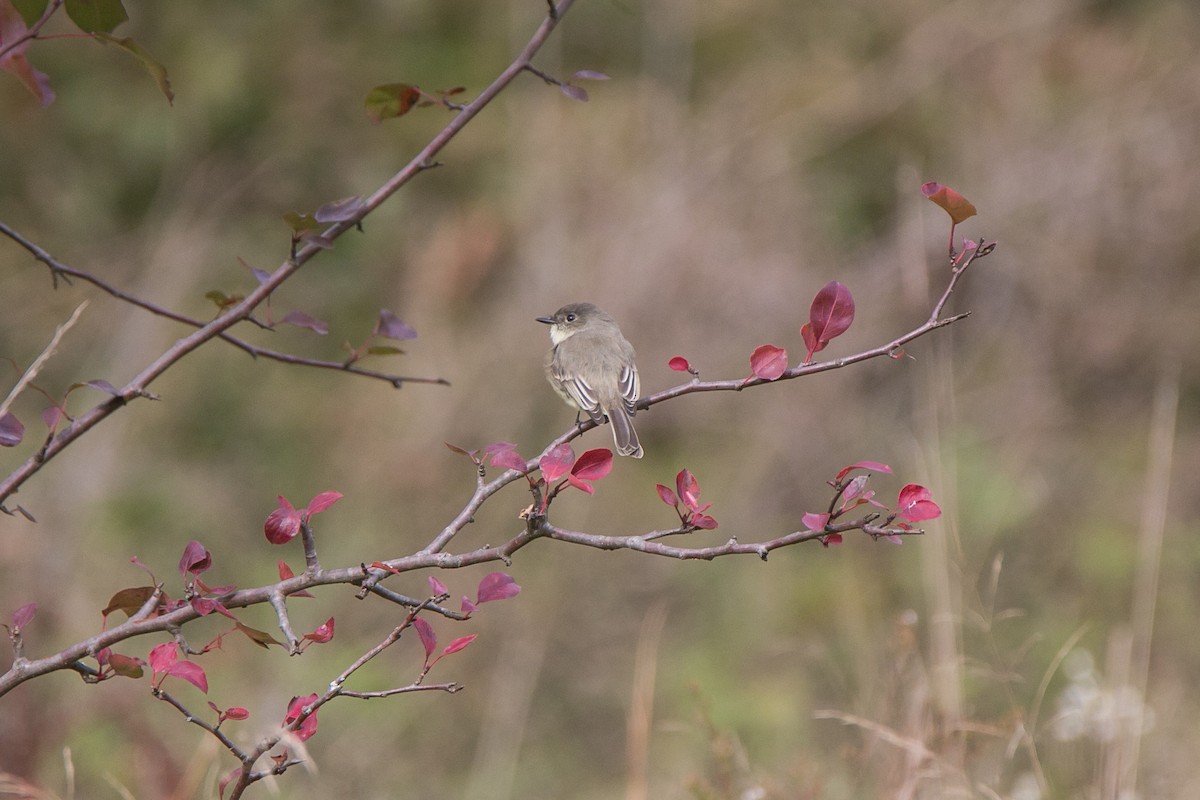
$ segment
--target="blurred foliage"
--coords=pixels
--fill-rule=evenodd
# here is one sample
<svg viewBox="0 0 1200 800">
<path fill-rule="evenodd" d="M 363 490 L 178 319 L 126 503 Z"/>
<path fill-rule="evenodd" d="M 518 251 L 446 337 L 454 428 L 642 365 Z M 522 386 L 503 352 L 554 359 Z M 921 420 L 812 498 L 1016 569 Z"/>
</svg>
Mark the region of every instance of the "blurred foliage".
<svg viewBox="0 0 1200 800">
<path fill-rule="evenodd" d="M 739 394 L 690 396 L 638 415 L 646 459 L 619 462 L 592 497 L 563 496 L 553 519 L 574 529 L 627 533 L 671 524 L 652 486 L 691 468 L 721 525 L 703 541 L 777 536 L 828 502 L 824 483 L 842 464 L 869 457 L 894 466 L 875 486 L 892 497 L 905 480 L 927 484 L 949 513 L 900 547 L 851 537 L 837 549 L 806 545 L 757 559 L 683 563 L 541 543 L 519 553 L 511 569 L 524 593 L 441 635 L 481 634 L 474 646 L 438 665 L 431 679 L 464 681 L 466 693 L 327 705 L 309 755 L 319 772 L 280 779 L 287 797 L 392 797 L 400 785 L 420 796 L 613 798 L 625 792 L 627 715 L 642 619 L 661 603 L 668 617 L 651 655 L 656 674 L 646 797 L 939 797 L 981 785 L 1000 797 L 1031 797 L 1032 756 L 1010 736 L 1049 674 L 1034 736 L 1052 798 L 1094 796 L 1116 748 L 1100 721 L 1068 740 L 1051 723 L 1092 672 L 1054 670 L 1076 631 L 1102 688 L 1116 685 L 1130 629 L 1153 388 L 1165 374 L 1182 382 L 1173 476 L 1146 702 L 1154 715 L 1138 761 L 1145 797 L 1196 794 L 1199 551 L 1186 521 L 1200 505 L 1197 472 L 1200 206 L 1200 14 L 1181 1 L 738 2 L 579 0 L 537 63 L 558 76 L 589 68 L 610 74 L 582 105 L 529 75 L 471 124 L 441 160 L 272 298 L 278 316 L 297 308 L 331 323 L 327 338 L 297 329 L 239 332 L 272 348 L 334 360 L 390 307 L 421 334 L 379 369 L 449 378 L 452 387 L 386 384 L 252 360 L 218 341 L 155 382 L 162 402 L 137 402 L 56 460 L 19 494 L 40 523 L 0 517 L 0 612 L 38 601 L 30 654 L 45 655 L 94 632 L 108 596 L 145 578 L 125 560 L 135 554 L 169 581 L 184 543 L 196 537 L 214 553 L 213 581 L 255 585 L 274 580 L 278 557 L 300 568 L 300 548 L 270 549 L 260 530 L 279 493 L 298 503 L 327 488 L 347 495 L 317 526 L 324 565 L 397 556 L 421 547 L 463 504 L 475 481 L 468 463 L 442 447 L 513 440 L 530 456 L 572 419 L 541 378 L 546 330 L 532 319 L 576 299 L 609 309 L 636 347 L 647 393 L 679 382 L 666 361 L 683 354 L 708 378 L 745 376 L 753 347 L 768 341 L 797 353 L 811 295 L 831 278 L 849 285 L 859 306 L 855 325 L 821 356 L 838 357 L 884 341 L 920 322 L 945 277 L 945 216 L 919 195 L 924 179 L 954 185 L 981 209 L 959 232 L 1002 242 L 962 285 L 952 305 L 972 318 L 910 346 L 911 356 Z M 450 118 L 438 107 L 372 126 L 362 104 L 371 86 L 394 81 L 478 93 L 512 57 L 545 12 L 540 2 L 219 2 L 143 6 L 122 29 L 169 67 L 174 106 L 126 53 L 73 38 L 37 43 L 29 55 L 54 83 L 59 100 L 42 110 L 12 76 L 0 75 L 0 218 L 65 261 L 152 301 L 201 318 L 216 313 L 205 292 L 244 293 L 254 282 L 237 258 L 267 270 L 287 256 L 285 214 L 376 188 Z M 0 767 L 64 795 L 63 746 L 68 746 L 79 797 L 206 797 L 231 762 L 134 681 L 90 687 L 61 674 L 26 684 L 0 703 Z M 9 241 L 0 241 L 0 355 L 26 365 L 83 297 L 95 299 L 37 382 L 54 394 L 77 380 L 125 381 L 184 332 L 79 285 L 52 290 L 45 272 Z M 249 706 L 254 717 L 228 726 L 245 742 L 283 716 L 289 697 L 319 688 L 400 618 L 397 611 L 337 587 L 295 604 L 298 629 L 337 616 L 337 639 L 294 660 L 232 641 L 207 658 L 214 703 Z M 462 548 L 511 536 L 527 499 L 516 486 L 490 501 L 462 536 Z M 420 668 L 415 640 L 358 678 L 371 689 L 405 683 Z M 27 393 L 14 408 L 34 433 L 42 401 Z M 946 651 L 934 612 L 948 607 L 955 635 Z M 465 594 L 486 570 L 440 577 Z M 269 609 L 252 609 L 246 624 L 271 628 Z M 7 470 L 37 446 L 0 454 Z M 424 576 L 409 576 L 396 589 L 420 594 Z"/>
</svg>

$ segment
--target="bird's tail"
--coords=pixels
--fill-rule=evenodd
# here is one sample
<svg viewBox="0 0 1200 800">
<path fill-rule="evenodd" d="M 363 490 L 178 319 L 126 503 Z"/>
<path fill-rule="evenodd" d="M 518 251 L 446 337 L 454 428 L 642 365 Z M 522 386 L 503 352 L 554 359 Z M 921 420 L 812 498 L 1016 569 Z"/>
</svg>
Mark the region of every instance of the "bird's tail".
<svg viewBox="0 0 1200 800">
<path fill-rule="evenodd" d="M 643 458 L 643 450 L 640 444 L 637 433 L 633 425 L 631 416 L 623 406 L 619 405 L 615 408 L 607 411 L 614 437 L 617 453 L 623 456 L 630 456 L 636 458 Z"/>
</svg>

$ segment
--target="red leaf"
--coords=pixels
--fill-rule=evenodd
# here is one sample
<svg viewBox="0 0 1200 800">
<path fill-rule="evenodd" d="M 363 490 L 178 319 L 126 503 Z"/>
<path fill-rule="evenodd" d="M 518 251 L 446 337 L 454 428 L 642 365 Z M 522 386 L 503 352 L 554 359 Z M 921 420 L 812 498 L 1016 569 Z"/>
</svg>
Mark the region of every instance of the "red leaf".
<svg viewBox="0 0 1200 800">
<path fill-rule="evenodd" d="M 330 617 L 327 621 L 310 633 L 304 635 L 302 638 L 318 643 L 327 643 L 334 637 L 334 618 Z"/>
<path fill-rule="evenodd" d="M 848 473 L 856 469 L 861 469 L 888 474 L 892 474 L 892 469 L 887 465 L 879 462 L 869 461 L 860 461 L 842 468 L 837 474 L 835 478 L 835 482 L 840 482 Z"/>
<path fill-rule="evenodd" d="M 208 690 L 207 678 L 204 670 L 197 662 L 186 660 L 177 661 L 169 667 L 168 674 L 182 679 L 194 685 L 203 692 L 207 694 Z"/>
<path fill-rule="evenodd" d="M 295 697 L 290 701 L 284 723 L 288 727 L 301 717 L 305 707 L 314 703 L 317 699 L 318 695 L 314 693 L 303 697 Z M 314 709 L 294 731 L 294 735 L 303 742 L 314 735 L 317 729 L 317 710 Z"/>
<path fill-rule="evenodd" d="M 668 487 L 662 484 L 656 484 L 656 489 L 659 496 L 665 504 L 673 507 L 677 506 L 678 501 L 674 492 Z"/>
<path fill-rule="evenodd" d="M 686 467 L 677 474 L 676 487 L 679 499 L 688 508 L 694 510 L 698 509 L 700 490 L 698 482 L 694 476 Z"/>
<path fill-rule="evenodd" d="M 668 363 L 669 368 L 676 371 L 686 372 L 690 372 L 692 368 L 687 359 L 681 356 L 674 356 Z"/>
<path fill-rule="evenodd" d="M 814 332 L 811 322 L 805 322 L 800 329 L 801 336 L 806 348 L 806 354 L 805 363 L 810 362 L 813 354 L 825 348 L 825 343 L 818 341 Z"/>
<path fill-rule="evenodd" d="M 426 664 L 436 646 L 437 640 L 436 634 L 429 623 L 421 617 L 416 617 L 413 621 L 413 626 L 416 630 L 426 654 Z"/>
<path fill-rule="evenodd" d="M 934 182 L 926 182 L 921 187 L 922 193 L 930 200 L 941 207 L 950 215 L 952 222 L 956 225 L 977 214 L 977 210 L 963 195 L 952 189 Z"/>
<path fill-rule="evenodd" d="M 577 459 L 571 470 L 572 474 L 581 479 L 595 481 L 603 478 L 611 471 L 613 463 L 613 453 L 605 447 L 586 451 Z"/>
<path fill-rule="evenodd" d="M 839 533 L 832 533 L 824 536 L 820 540 L 824 546 L 839 545 L 843 542 L 843 535 Z"/>
<path fill-rule="evenodd" d="M 29 603 L 20 607 L 13 612 L 12 619 L 12 626 L 13 630 L 18 632 L 26 626 L 34 617 L 37 607 L 37 603 Z"/>
<path fill-rule="evenodd" d="M 242 707 L 231 707 L 225 711 L 223 715 L 226 719 L 237 720 L 246 720 L 250 715 L 249 711 Z"/>
<path fill-rule="evenodd" d="M 830 281 L 815 296 L 810 308 L 811 335 L 820 346 L 818 350 L 834 338 L 845 332 L 853 322 L 855 310 L 853 298 L 848 288 L 837 281 Z"/>
<path fill-rule="evenodd" d="M 830 514 L 826 513 L 818 513 L 811 512 L 803 514 L 802 523 L 809 529 L 815 531 L 823 530 L 828 522 Z"/>
<path fill-rule="evenodd" d="M 718 527 L 717 521 L 712 517 L 705 514 L 697 513 L 692 515 L 689 521 L 692 526 L 701 529 L 714 529 Z"/>
<path fill-rule="evenodd" d="M 180 574 L 185 576 L 190 573 L 195 575 L 199 575 L 209 569 L 212 565 L 211 553 L 204 548 L 197 540 L 191 540 L 185 547 L 183 554 L 179 563 Z"/>
<path fill-rule="evenodd" d="M 107 662 L 115 674 L 119 676 L 135 679 L 141 678 L 143 674 L 143 666 L 147 663 L 139 658 L 127 656 L 123 654 L 110 652 L 107 658 Z"/>
<path fill-rule="evenodd" d="M 307 516 L 310 517 L 327 509 L 343 497 L 342 493 L 335 491 L 327 491 L 319 494 L 312 499 L 306 508 Z"/>
<path fill-rule="evenodd" d="M 431 575 L 427 577 L 428 584 L 433 595 L 438 596 L 448 595 L 449 593 L 447 588 L 444 583 L 434 576 Z"/>
<path fill-rule="evenodd" d="M 24 425 L 10 412 L 5 412 L 4 416 L 0 416 L 0 446 L 7 447 L 17 446 L 22 440 L 24 432 Z"/>
<path fill-rule="evenodd" d="M 285 497 L 278 496 L 279 507 L 269 514 L 264 524 L 264 533 L 269 542 L 273 544 L 283 544 L 289 541 L 299 533 L 301 521 L 300 514 Z"/>
<path fill-rule="evenodd" d="M 770 381 L 778 379 L 787 368 L 788 358 L 786 350 L 769 344 L 764 344 L 755 349 L 750 358 L 753 375 L 758 378 Z"/>
<path fill-rule="evenodd" d="M 460 605 L 460 610 L 464 615 L 469 616 L 474 613 L 477 608 L 476 604 L 471 601 L 465 596 L 463 596 Z"/>
<path fill-rule="evenodd" d="M 149 663 L 156 679 L 160 673 L 166 673 L 176 661 L 178 657 L 178 646 L 176 642 L 166 642 L 152 648 L 148 657 Z"/>
<path fill-rule="evenodd" d="M 294 571 L 281 559 L 278 563 L 278 568 L 279 576 L 281 581 L 295 577 Z M 315 597 L 311 593 L 306 590 L 302 590 L 289 594 L 288 597 Z"/>
<path fill-rule="evenodd" d="M 539 466 L 547 483 L 551 483 L 568 473 L 575 460 L 573 449 L 568 443 L 563 443 L 556 446 L 539 460 Z"/>
<path fill-rule="evenodd" d="M 462 637 L 451 642 L 443 651 L 441 655 L 443 656 L 455 653 L 462 650 L 477 638 L 478 634 L 474 634 Z"/>
<path fill-rule="evenodd" d="M 521 587 L 515 582 L 513 578 L 505 573 L 497 571 L 488 574 L 481 580 L 477 588 L 476 605 L 492 601 L 508 599 L 517 595 L 521 591 Z"/>
<path fill-rule="evenodd" d="M 373 122 L 378 123 L 385 119 L 401 116 L 405 114 L 413 108 L 421 98 L 421 92 L 417 87 L 402 83 L 394 83 L 374 87 L 368 94 L 365 100 L 366 113 Z"/>
</svg>

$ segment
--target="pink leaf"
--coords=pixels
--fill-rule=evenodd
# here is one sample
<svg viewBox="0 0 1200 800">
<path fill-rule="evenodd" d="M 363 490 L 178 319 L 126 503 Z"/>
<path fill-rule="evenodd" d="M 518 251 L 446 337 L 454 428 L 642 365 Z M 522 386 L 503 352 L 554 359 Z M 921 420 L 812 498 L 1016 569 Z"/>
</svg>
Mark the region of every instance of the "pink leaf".
<svg viewBox="0 0 1200 800">
<path fill-rule="evenodd" d="M 818 531 L 824 529 L 829 520 L 829 513 L 818 513 L 810 512 L 804 514 L 802 518 L 802 522 L 809 530 Z"/>
<path fill-rule="evenodd" d="M 443 582 L 435 576 L 431 575 L 426 578 L 433 595 L 438 596 L 448 595 L 449 593 L 447 588 Z"/>
<path fill-rule="evenodd" d="M 824 536 L 820 540 L 824 546 L 839 545 L 843 542 L 843 535 L 839 533 L 832 533 Z"/>
<path fill-rule="evenodd" d="M 572 474 L 581 479 L 595 481 L 603 478 L 611 471 L 613 463 L 613 453 L 606 448 L 587 450 L 577 460 L 571 470 Z"/>
<path fill-rule="evenodd" d="M 199 575 L 209 569 L 212 565 L 211 553 L 206 550 L 197 540 L 191 540 L 185 547 L 183 554 L 179 563 L 179 572 L 185 576 L 190 573 L 195 575 Z"/>
<path fill-rule="evenodd" d="M 831 281 L 822 288 L 814 298 L 810 308 L 810 319 L 812 335 L 822 346 L 843 333 L 849 328 L 854 318 L 855 308 L 853 299 L 849 289 L 838 281 Z"/>
<path fill-rule="evenodd" d="M 595 490 L 594 486 L 579 478 L 574 475 L 569 473 L 567 476 L 567 482 L 571 485 L 590 495 L 594 494 Z"/>
<path fill-rule="evenodd" d="M 24 432 L 24 425 L 10 412 L 5 412 L 4 416 L 0 416 L 0 446 L 7 447 L 17 446 L 22 440 Z"/>
<path fill-rule="evenodd" d="M 579 70 L 574 73 L 574 77 L 578 79 L 593 80 L 608 80 L 610 79 L 608 75 L 601 72 L 590 70 Z"/>
<path fill-rule="evenodd" d="M 286 498 L 278 496 L 279 507 L 269 514 L 264 524 L 264 533 L 269 542 L 273 544 L 283 544 L 289 541 L 299 533 L 301 521 L 300 513 L 294 508 Z"/>
<path fill-rule="evenodd" d="M 909 484 L 902 488 L 899 494 L 897 513 L 902 519 L 913 522 L 936 518 L 941 514 L 940 507 L 932 500 L 930 491 L 925 487 L 914 484 Z"/>
<path fill-rule="evenodd" d="M 26 51 L 33 40 L 29 39 L 15 46 L 0 58 L 0 70 L 9 71 L 25 84 L 28 89 L 36 96 L 43 107 L 50 105 L 55 100 L 55 94 L 46 75 L 33 67 L 26 57 Z M 25 21 L 11 3 L 3 1 L 0 5 L 0 43 L 14 42 L 25 35 L 28 31 Z"/>
<path fill-rule="evenodd" d="M 675 356 L 669 360 L 668 365 L 670 369 L 683 372 L 690 372 L 692 368 L 687 359 L 681 356 Z"/>
<path fill-rule="evenodd" d="M 497 571 L 488 574 L 481 580 L 477 588 L 476 605 L 491 601 L 508 599 L 517 595 L 521 591 L 521 587 L 515 582 L 513 578 L 505 573 Z"/>
<path fill-rule="evenodd" d="M 306 509 L 308 518 L 327 509 L 343 497 L 342 493 L 335 491 L 327 491 L 319 494 L 311 500 Z"/>
<path fill-rule="evenodd" d="M 64 410 L 57 406 L 47 406 L 41 413 L 41 417 L 46 427 L 52 430 L 56 428 L 59 423 L 65 416 Z"/>
<path fill-rule="evenodd" d="M 286 314 L 280 322 L 281 323 L 303 328 L 307 328 L 320 335 L 326 335 L 329 330 L 328 323 L 313 317 L 303 312 L 294 310 Z"/>
<path fill-rule="evenodd" d="M 879 462 L 869 461 L 860 461 L 842 468 L 836 475 L 835 481 L 839 482 L 850 472 L 856 469 L 861 469 L 888 474 L 892 474 L 892 469 L 887 465 Z"/>
<path fill-rule="evenodd" d="M 569 472 L 575 460 L 573 449 L 568 443 L 562 443 L 556 446 L 539 460 L 539 466 L 547 483 L 552 483 Z"/>
<path fill-rule="evenodd" d="M 756 348 L 750 358 L 753 376 L 768 381 L 773 381 L 779 378 L 787 368 L 788 358 L 786 350 L 769 344 L 764 344 Z"/>
<path fill-rule="evenodd" d="M 469 616 L 474 613 L 477 608 L 476 604 L 471 601 L 465 596 L 463 596 L 460 605 L 460 610 L 464 615 Z"/>
<path fill-rule="evenodd" d="M 572 84 L 566 83 L 562 83 L 560 88 L 564 95 L 580 102 L 587 102 L 589 98 L 587 92 L 582 88 Z"/>
<path fill-rule="evenodd" d="M 20 607 L 13 612 L 12 619 L 12 627 L 14 631 L 18 632 L 24 628 L 33 618 L 37 608 L 37 603 L 29 603 Z"/>
<path fill-rule="evenodd" d="M 437 640 L 436 634 L 429 623 L 421 617 L 416 617 L 413 621 L 413 626 L 416 630 L 426 654 L 426 662 L 436 646 Z"/>
<path fill-rule="evenodd" d="M 250 716 L 250 712 L 246 709 L 242 707 L 231 707 L 225 711 L 223 716 L 227 719 L 235 720 L 245 720 Z"/>
<path fill-rule="evenodd" d="M 441 655 L 443 656 L 455 653 L 462 650 L 477 638 L 478 634 L 473 634 L 453 640 L 443 651 Z"/>
<path fill-rule="evenodd" d="M 676 487 L 680 501 L 688 508 L 694 510 L 698 509 L 699 502 L 700 488 L 696 479 L 693 474 L 686 468 L 677 473 L 677 485 Z"/>
<path fill-rule="evenodd" d="M 513 469 L 523 473 L 526 471 L 526 460 L 517 452 L 515 443 L 503 442 L 497 442 L 483 447 L 483 453 L 489 457 L 492 465 L 508 469 Z"/>
<path fill-rule="evenodd" d="M 692 514 L 689 523 L 696 528 L 709 530 L 718 528 L 718 522 L 712 517 L 708 515 L 700 513 Z"/>
<path fill-rule="evenodd" d="M 869 475 L 860 475 L 852 479 L 847 485 L 842 495 L 843 501 L 851 500 L 857 497 L 865 491 L 869 480 Z"/>
<path fill-rule="evenodd" d="M 409 340 L 417 337 L 417 332 L 410 326 L 401 320 L 392 312 L 385 309 L 381 311 L 375 327 L 375 334 L 394 340 Z"/>
<path fill-rule="evenodd" d="M 662 484 L 656 484 L 656 490 L 661 500 L 666 504 L 673 507 L 677 506 L 678 501 L 674 492 L 668 487 Z"/>
</svg>

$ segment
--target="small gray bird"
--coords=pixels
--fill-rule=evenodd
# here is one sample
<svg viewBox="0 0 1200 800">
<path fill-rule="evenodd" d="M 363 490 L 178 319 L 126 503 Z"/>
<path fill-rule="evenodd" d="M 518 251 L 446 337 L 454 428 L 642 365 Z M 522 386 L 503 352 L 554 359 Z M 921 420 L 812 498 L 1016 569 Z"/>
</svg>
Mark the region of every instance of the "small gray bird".
<svg viewBox="0 0 1200 800">
<path fill-rule="evenodd" d="M 549 317 L 538 317 L 537 321 L 550 325 L 550 337 L 553 344 L 545 359 L 545 370 L 548 382 L 569 405 L 585 412 L 599 425 L 606 415 L 611 423 L 617 454 L 641 459 L 643 451 L 632 423 L 640 390 L 640 381 L 635 362 L 635 352 L 612 318 L 601 309 L 590 303 L 575 303 L 562 307 Z"/>
</svg>

